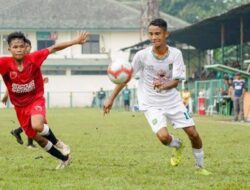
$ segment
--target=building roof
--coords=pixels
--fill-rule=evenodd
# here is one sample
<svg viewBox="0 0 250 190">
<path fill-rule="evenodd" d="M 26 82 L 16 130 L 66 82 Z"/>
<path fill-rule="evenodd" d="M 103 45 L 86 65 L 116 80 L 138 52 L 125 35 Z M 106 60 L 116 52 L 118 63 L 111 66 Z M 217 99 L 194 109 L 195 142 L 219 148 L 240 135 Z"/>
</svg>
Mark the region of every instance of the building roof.
<svg viewBox="0 0 250 190">
<path fill-rule="evenodd" d="M 168 23 L 168 28 L 170 31 L 186 27 L 190 25 L 189 23 L 183 20 L 181 20 L 181 19 L 168 14 L 160 11 L 160 17 L 167 21 Z M 137 10 L 140 11 L 141 9 L 141 1 L 123 1 L 122 3 L 128 6 L 132 7 Z"/>
<path fill-rule="evenodd" d="M 214 64 L 212 65 L 205 65 L 205 68 L 210 70 L 214 70 L 226 73 L 236 75 L 234 74 L 239 73 L 244 77 L 250 78 L 248 77 L 250 77 L 250 73 L 247 72 L 242 70 L 237 69 L 227 66 L 220 64 Z"/>
<path fill-rule="evenodd" d="M 211 49 L 215 49 L 221 47 L 221 24 L 224 24 L 225 29 L 225 33 L 224 46 L 240 44 L 240 19 L 242 18 L 244 23 L 243 32 L 244 37 L 243 42 L 250 42 L 250 3 L 244 5 L 240 6 L 220 15 L 209 18 L 195 24 L 188 26 L 184 28 L 173 31 L 170 34 L 169 43 L 175 43 L 173 42 L 184 43 L 193 46 L 201 50 Z M 136 44 L 132 46 L 123 48 L 122 50 L 133 49 L 137 49 L 135 50 L 141 49 L 151 43 L 148 39 L 144 41 Z"/>
<path fill-rule="evenodd" d="M 174 31 L 171 35 L 171 39 L 175 41 L 188 44 L 202 50 L 209 49 L 213 49 L 221 47 L 221 25 L 224 24 L 224 31 L 225 36 L 224 41 L 224 46 L 240 44 L 240 21 L 242 17 L 244 26 L 243 28 L 244 32 L 243 33 L 244 37 L 243 42 L 250 42 L 250 3 L 244 5 L 240 6 L 220 15 L 209 18 L 185 28 Z"/>
<path fill-rule="evenodd" d="M 26 0 L 0 0 L 0 30 L 8 30 L 45 31 L 53 31 L 86 30 L 91 32 L 98 31 L 139 31 L 140 23 L 140 11 L 115 0 L 42 0 L 32 0 L 34 1 Z M 185 22 L 168 15 L 169 19 L 173 20 L 172 24 L 174 28 L 180 28 L 186 26 Z M 163 17 L 167 17 L 165 14 Z"/>
</svg>

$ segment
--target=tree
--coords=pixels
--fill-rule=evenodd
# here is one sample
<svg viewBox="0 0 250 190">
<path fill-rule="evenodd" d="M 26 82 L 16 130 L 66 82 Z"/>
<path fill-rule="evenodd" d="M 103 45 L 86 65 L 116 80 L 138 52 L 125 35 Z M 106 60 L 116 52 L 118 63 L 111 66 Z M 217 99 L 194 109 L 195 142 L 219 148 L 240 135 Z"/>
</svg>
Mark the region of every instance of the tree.
<svg viewBox="0 0 250 190">
<path fill-rule="evenodd" d="M 171 15 L 178 17 L 191 23 L 194 23 L 203 20 L 203 19 L 223 13 L 222 10 L 225 12 L 235 7 L 246 3 L 250 3 L 250 0 L 198 0 L 200 1 L 194 0 L 161 0 L 160 7 L 161 11 L 165 12 Z"/>
</svg>

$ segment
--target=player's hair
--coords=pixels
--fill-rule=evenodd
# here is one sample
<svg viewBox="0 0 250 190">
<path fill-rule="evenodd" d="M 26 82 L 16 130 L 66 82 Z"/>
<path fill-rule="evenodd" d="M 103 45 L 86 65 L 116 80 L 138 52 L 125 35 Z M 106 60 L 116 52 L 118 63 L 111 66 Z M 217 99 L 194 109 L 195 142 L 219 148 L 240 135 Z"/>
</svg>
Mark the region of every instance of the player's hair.
<svg viewBox="0 0 250 190">
<path fill-rule="evenodd" d="M 164 20 L 160 18 L 159 18 L 152 20 L 149 24 L 149 26 L 154 25 L 152 26 L 157 26 L 161 28 L 166 31 L 167 31 L 167 22 Z"/>
<path fill-rule="evenodd" d="M 31 47 L 31 41 L 28 39 L 26 37 L 24 42 L 30 45 Z"/>
<path fill-rule="evenodd" d="M 21 39 L 25 42 L 26 42 L 26 38 L 24 34 L 21 32 L 12 32 L 14 33 L 10 33 L 7 37 L 7 41 L 9 45 L 11 44 L 12 40 L 17 39 Z"/>
</svg>

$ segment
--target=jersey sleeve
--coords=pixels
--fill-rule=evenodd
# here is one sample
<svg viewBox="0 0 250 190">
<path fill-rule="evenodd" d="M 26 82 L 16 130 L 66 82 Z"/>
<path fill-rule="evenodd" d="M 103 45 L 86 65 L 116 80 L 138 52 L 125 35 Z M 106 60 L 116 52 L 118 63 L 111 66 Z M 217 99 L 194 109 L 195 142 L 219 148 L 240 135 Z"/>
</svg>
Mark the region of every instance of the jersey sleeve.
<svg viewBox="0 0 250 190">
<path fill-rule="evenodd" d="M 8 72 L 9 65 L 9 61 L 10 59 L 6 57 L 2 57 L 1 59 L 0 57 L 0 74 L 3 75 L 7 72 Z"/>
<path fill-rule="evenodd" d="M 49 54 L 49 50 L 47 48 L 37 51 L 34 52 L 28 55 L 31 60 L 36 66 L 41 67 L 41 66 L 45 60 L 48 56 Z"/>
<path fill-rule="evenodd" d="M 183 59 L 182 53 L 179 51 L 173 63 L 173 79 L 185 80 L 186 76 L 186 71 Z"/>
<path fill-rule="evenodd" d="M 138 51 L 138 54 L 137 52 L 133 58 L 132 63 L 133 72 L 133 76 L 134 76 L 140 71 L 143 69 L 143 64 L 141 60 L 141 55 Z"/>
</svg>

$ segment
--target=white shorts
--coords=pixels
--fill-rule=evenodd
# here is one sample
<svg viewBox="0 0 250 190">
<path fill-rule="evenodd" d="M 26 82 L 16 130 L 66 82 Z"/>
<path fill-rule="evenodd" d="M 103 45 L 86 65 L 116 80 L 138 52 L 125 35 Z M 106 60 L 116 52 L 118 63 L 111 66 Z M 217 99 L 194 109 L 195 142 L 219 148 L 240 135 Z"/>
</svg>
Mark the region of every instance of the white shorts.
<svg viewBox="0 0 250 190">
<path fill-rule="evenodd" d="M 176 129 L 179 128 L 183 128 L 195 125 L 193 120 L 189 113 L 188 112 L 185 106 L 182 103 L 172 108 L 165 108 L 167 107 L 161 108 L 150 108 L 146 111 L 144 113 L 146 118 L 152 129 L 154 133 L 157 133 L 161 128 L 166 127 L 167 127 L 167 123 L 169 122 L 174 126 L 172 127 Z"/>
</svg>

